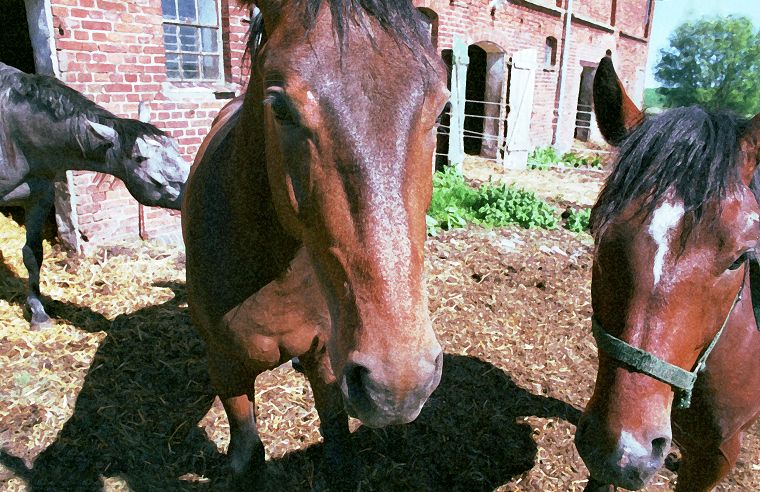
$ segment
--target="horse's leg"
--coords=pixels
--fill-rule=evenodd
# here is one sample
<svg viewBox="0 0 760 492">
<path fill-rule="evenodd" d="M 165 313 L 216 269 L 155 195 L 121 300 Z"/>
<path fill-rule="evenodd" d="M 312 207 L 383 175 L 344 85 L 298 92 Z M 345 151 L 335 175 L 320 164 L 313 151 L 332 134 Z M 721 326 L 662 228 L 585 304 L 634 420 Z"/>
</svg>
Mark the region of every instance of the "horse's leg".
<svg viewBox="0 0 760 492">
<path fill-rule="evenodd" d="M 32 329 L 46 328 L 50 325 L 51 321 L 45 310 L 41 300 L 41 294 L 39 285 L 40 279 L 40 270 L 42 266 L 43 256 L 42 235 L 44 223 L 53 204 L 54 198 L 54 191 L 52 183 L 45 182 L 32 196 L 31 204 L 25 207 L 26 242 L 22 249 L 23 261 L 28 273 L 28 286 L 27 305 L 31 313 L 31 325 Z"/>
<path fill-rule="evenodd" d="M 710 491 L 728 474 L 735 464 L 739 454 L 740 448 L 741 435 L 737 434 L 719 445 L 699 447 L 694 446 L 682 450 L 682 457 L 678 472 L 678 476 L 676 484 L 676 492 L 693 492 Z"/>
<path fill-rule="evenodd" d="M 234 488 L 240 490 L 250 490 L 262 488 L 265 469 L 265 453 L 263 444 L 258 434 L 256 422 L 254 400 L 254 385 L 255 377 L 247 373 L 237 361 L 210 353 L 209 358 L 209 373 L 213 389 L 219 395 L 228 418 L 230 430 L 230 441 L 227 454 Z"/>
<path fill-rule="evenodd" d="M 253 398 L 246 395 L 220 397 L 227 415 L 230 427 L 230 441 L 227 454 L 232 475 L 233 485 L 236 489 L 243 490 L 257 489 L 261 487 L 265 472 L 265 457 L 264 448 L 257 431 Z"/>
<path fill-rule="evenodd" d="M 329 478 L 333 481 L 332 486 L 340 488 L 344 487 L 352 488 L 356 480 L 356 461 L 357 457 L 353 450 L 348 423 L 348 416 L 344 408 L 342 396 L 336 380 L 332 372 L 324 347 L 314 347 L 307 353 L 298 358 L 311 385 L 315 401 L 315 406 L 320 418 L 320 431 L 324 439 L 324 459 Z"/>
</svg>

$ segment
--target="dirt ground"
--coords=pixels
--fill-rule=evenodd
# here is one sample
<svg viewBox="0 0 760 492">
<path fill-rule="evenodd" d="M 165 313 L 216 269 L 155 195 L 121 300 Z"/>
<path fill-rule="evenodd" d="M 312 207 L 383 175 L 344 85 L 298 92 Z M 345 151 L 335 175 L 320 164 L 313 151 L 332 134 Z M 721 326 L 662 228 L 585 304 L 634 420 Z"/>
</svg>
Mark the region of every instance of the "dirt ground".
<svg viewBox="0 0 760 492">
<path fill-rule="evenodd" d="M 136 490 L 224 490 L 228 425 L 219 401 L 211 393 L 205 366 L 205 347 L 190 325 L 185 298 L 183 254 L 178 249 L 138 245 L 106 249 L 86 258 L 69 255 L 47 245 L 43 285 L 56 326 L 48 331 L 29 332 L 23 314 L 25 272 L 19 255 L 24 231 L 0 215 L 0 247 L 4 256 L 0 287 L 0 490 Z M 362 491 L 582 491 L 588 475 L 572 443 L 578 415 L 590 395 L 595 375 L 596 349 L 590 330 L 591 237 L 562 230 L 546 231 L 505 228 L 496 230 L 472 229 L 447 232 L 428 241 L 427 260 L 432 317 L 445 353 L 443 380 L 418 419 L 409 425 L 374 431 L 351 422 Z M 272 491 L 326 490 L 317 420 L 308 386 L 301 375 L 286 366 L 261 376 L 256 385 L 259 427 L 267 452 L 267 480 Z M 603 175 L 574 171 L 534 171 L 500 178 L 511 179 L 557 203 L 590 204 Z M 760 490 L 760 426 L 754 425 L 746 439 L 738 467 L 718 490 Z M 672 490 L 673 473 L 663 470 L 646 490 Z"/>
<path fill-rule="evenodd" d="M 588 208 L 594 204 L 600 187 L 606 174 L 605 170 L 597 169 L 553 168 L 545 170 L 518 170 L 503 171 L 494 161 L 468 156 L 463 165 L 463 170 L 466 176 L 476 182 L 485 182 L 490 180 L 503 182 L 534 191 L 539 197 L 559 205 L 575 205 Z"/>
</svg>

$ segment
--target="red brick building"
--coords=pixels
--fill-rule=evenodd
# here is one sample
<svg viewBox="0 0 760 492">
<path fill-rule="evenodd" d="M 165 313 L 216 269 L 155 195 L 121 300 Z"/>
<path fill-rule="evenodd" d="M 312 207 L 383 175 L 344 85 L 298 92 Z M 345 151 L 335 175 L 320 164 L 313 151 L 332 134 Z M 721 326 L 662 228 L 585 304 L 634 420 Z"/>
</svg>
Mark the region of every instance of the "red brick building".
<svg viewBox="0 0 760 492">
<path fill-rule="evenodd" d="M 247 79 L 243 59 L 249 12 L 230 0 L 178 0 L 120 0 L 8 0 L 3 25 L 23 26 L 11 35 L 16 42 L 0 52 L 0 59 L 25 71 L 51 74 L 119 116 L 146 119 L 175 137 L 184 155 L 191 161 L 217 112 L 231 97 L 240 92 Z M 162 209 L 139 206 L 119 180 L 99 180 L 94 172 L 72 172 L 59 188 L 56 204 L 59 233 L 68 244 L 85 251 L 91 245 L 136 238 L 181 241 L 179 215 Z"/>
<path fill-rule="evenodd" d="M 146 118 L 175 137 L 188 160 L 192 159 L 219 107 L 243 89 L 247 76 L 243 56 L 249 13 L 231 0 L 6 0 L 0 19 L 3 26 L 16 26 L 5 31 L 12 49 L 0 42 L 0 60 L 27 71 L 52 74 L 119 116 Z M 489 93 L 505 95 L 502 85 L 509 83 L 510 73 L 487 76 L 496 61 L 507 60 L 520 50 L 533 49 L 537 60 L 532 104 L 528 116 L 531 146 L 555 144 L 569 146 L 575 132 L 575 114 L 594 66 L 608 49 L 612 51 L 623 81 L 635 99 L 642 96 L 653 0 L 505 0 L 499 4 L 482 0 L 418 0 L 414 1 L 430 21 L 431 34 L 442 56 L 451 60 L 450 50 L 456 36 L 472 47 L 467 81 L 487 99 Z M 78 249 L 120 239 L 148 238 L 179 239 L 179 217 L 162 210 L 139 207 L 119 181 L 99 181 L 93 173 L 70 172 L 56 203 L 59 231 L 66 241 Z M 559 114 L 567 116 L 568 124 L 556 122 Z"/>
<path fill-rule="evenodd" d="M 469 103 L 466 112 L 487 115 L 498 116 L 496 103 L 505 96 L 509 114 L 514 113 L 523 94 L 516 98 L 508 95 L 512 88 L 510 59 L 519 53 L 535 60 L 535 69 L 532 76 L 532 109 L 525 116 L 526 127 L 523 132 L 531 149 L 549 144 L 568 149 L 576 136 L 583 140 L 595 138 L 595 123 L 590 116 L 591 84 L 596 63 L 610 50 L 623 83 L 636 103 L 642 102 L 650 30 L 655 0 L 494 0 L 490 1 L 438 0 L 414 0 L 416 4 L 428 18 L 432 35 L 445 60 L 451 61 L 450 51 L 456 37 L 469 44 L 469 64 L 467 68 L 467 99 L 485 100 L 486 108 Z M 496 149 L 486 150 L 487 141 L 478 142 L 476 137 L 467 138 L 469 119 L 465 118 L 465 152 L 490 156 Z M 469 135 L 480 132 L 497 134 L 496 128 L 482 130 L 483 123 Z M 508 63 L 505 72 L 498 70 L 502 59 Z M 581 121 L 576 130 L 576 117 Z M 508 85 L 502 93 L 501 84 Z"/>
</svg>

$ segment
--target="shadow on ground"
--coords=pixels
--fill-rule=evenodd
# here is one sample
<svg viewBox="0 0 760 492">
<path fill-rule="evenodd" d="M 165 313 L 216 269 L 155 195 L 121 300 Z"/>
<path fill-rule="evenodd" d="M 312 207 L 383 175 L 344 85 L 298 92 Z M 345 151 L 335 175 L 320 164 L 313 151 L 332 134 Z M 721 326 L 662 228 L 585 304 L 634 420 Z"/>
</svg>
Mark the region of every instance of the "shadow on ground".
<svg viewBox="0 0 760 492">
<path fill-rule="evenodd" d="M 21 460 L 0 450 L 0 462 L 24 480 L 32 491 L 103 490 L 102 477 L 118 476 L 126 480 L 132 490 L 170 490 L 208 488 L 207 484 L 182 482 L 177 478 L 187 473 L 213 477 L 215 472 L 223 469 L 224 457 L 196 424 L 208 411 L 213 401 L 205 365 L 205 347 L 191 326 L 187 309 L 179 306 L 185 302 L 184 284 L 171 283 L 158 285 L 171 288 L 176 295 L 172 300 L 117 317 L 112 321 L 85 307 L 54 301 L 47 301 L 48 311 L 54 319 L 63 320 L 87 332 L 106 331 L 107 336 L 95 354 L 76 402 L 73 414 L 63 427 L 55 442 L 37 456 L 30 470 Z M 14 302 L 23 303 L 23 296 L 12 296 Z"/>
<path fill-rule="evenodd" d="M 530 426 L 517 421 L 522 417 L 531 416 L 560 418 L 575 423 L 580 415 L 578 410 L 562 401 L 532 394 L 516 385 L 503 370 L 471 356 L 445 355 L 442 382 L 416 421 L 410 424 L 377 430 L 361 427 L 352 435 L 360 466 L 360 490 L 490 491 L 532 468 L 535 464 L 537 449 Z M 325 488 L 326 478 L 320 470 L 321 444 L 269 462 L 267 472 L 271 490 L 304 490 Z"/>
<path fill-rule="evenodd" d="M 97 350 L 72 414 L 54 443 L 37 456 L 31 469 L 9 453 L 0 450 L 0 462 L 26 481 L 31 490 L 102 490 L 101 477 L 120 476 L 132 490 L 225 490 L 225 458 L 197 425 L 214 401 L 206 373 L 204 345 L 192 328 L 186 308 L 184 284 L 164 284 L 175 292 L 174 300 L 116 317 L 113 322 L 88 308 L 48 300 L 51 315 L 89 332 L 104 331 L 109 335 Z M 580 411 L 562 401 L 533 394 L 515 384 L 505 371 L 471 356 L 445 355 L 442 382 L 417 420 L 412 424 L 378 430 L 361 427 L 353 435 L 362 490 L 409 490 L 486 491 L 502 485 L 534 466 L 537 450 L 530 425 L 518 422 L 523 416 L 554 417 L 576 423 Z M 271 491 L 326 490 L 328 481 L 321 470 L 321 443 L 267 463 L 267 482 Z M 177 479 L 187 473 L 208 477 L 209 481 L 191 483 Z M 6 278 L 22 291 L 24 282 Z M 13 296 L 15 302 L 23 303 L 23 295 Z"/>
</svg>

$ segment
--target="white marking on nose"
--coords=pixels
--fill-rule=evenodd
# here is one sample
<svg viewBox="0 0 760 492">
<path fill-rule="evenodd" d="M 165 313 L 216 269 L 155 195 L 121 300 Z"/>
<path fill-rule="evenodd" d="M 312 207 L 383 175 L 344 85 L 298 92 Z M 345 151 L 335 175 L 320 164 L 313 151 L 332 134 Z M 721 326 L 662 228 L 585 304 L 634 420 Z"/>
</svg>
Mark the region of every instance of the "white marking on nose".
<svg viewBox="0 0 760 492">
<path fill-rule="evenodd" d="M 311 91 L 307 91 L 307 97 L 310 101 L 314 101 L 315 99 L 315 97 Z"/>
<path fill-rule="evenodd" d="M 679 224 L 684 214 L 684 208 L 680 203 L 674 205 L 669 202 L 665 202 L 656 209 L 653 213 L 652 219 L 648 229 L 648 232 L 655 242 L 657 246 L 657 251 L 655 256 L 653 268 L 654 283 L 655 287 L 659 283 L 663 269 L 665 257 L 669 250 L 669 232 Z"/>
<path fill-rule="evenodd" d="M 754 212 L 748 213 L 747 224 L 750 228 L 756 221 L 757 223 L 759 219 L 760 221 L 760 215 L 759 217 L 757 213 Z"/>
<path fill-rule="evenodd" d="M 619 445 L 618 449 L 622 449 L 623 453 L 623 457 L 642 457 L 650 454 L 647 450 L 633 435 L 626 431 L 622 431 L 620 437 L 618 445 Z"/>
</svg>

